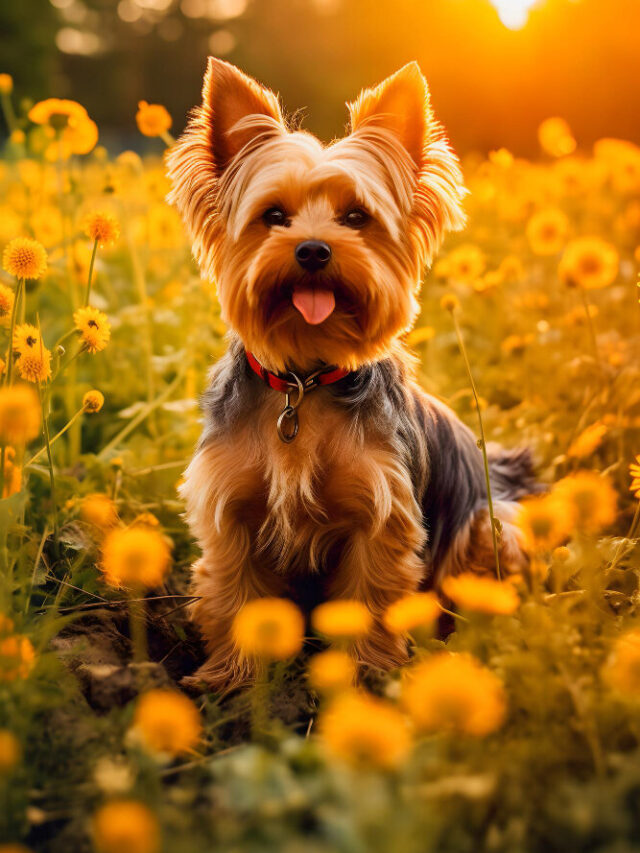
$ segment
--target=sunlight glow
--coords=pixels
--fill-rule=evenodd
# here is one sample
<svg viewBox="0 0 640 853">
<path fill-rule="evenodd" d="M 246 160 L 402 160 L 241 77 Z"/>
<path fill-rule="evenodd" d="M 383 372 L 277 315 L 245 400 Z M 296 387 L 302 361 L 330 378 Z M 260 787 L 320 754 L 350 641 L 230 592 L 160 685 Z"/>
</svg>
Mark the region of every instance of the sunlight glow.
<svg viewBox="0 0 640 853">
<path fill-rule="evenodd" d="M 499 18 L 506 27 L 514 30 L 521 29 L 527 22 L 530 10 L 539 0 L 491 0 L 498 13 Z"/>
</svg>

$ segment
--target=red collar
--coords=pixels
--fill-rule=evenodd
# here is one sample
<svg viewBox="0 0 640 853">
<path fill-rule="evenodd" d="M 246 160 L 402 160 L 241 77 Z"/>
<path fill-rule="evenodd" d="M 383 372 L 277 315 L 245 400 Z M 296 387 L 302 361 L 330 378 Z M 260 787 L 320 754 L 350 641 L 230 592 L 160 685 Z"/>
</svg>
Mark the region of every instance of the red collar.
<svg viewBox="0 0 640 853">
<path fill-rule="evenodd" d="M 286 393 L 297 387 L 297 382 L 288 380 L 269 371 L 261 365 L 254 355 L 247 350 L 246 353 L 247 361 L 254 372 L 270 387 L 281 392 Z M 307 388 L 319 385 L 328 385 L 336 382 L 348 375 L 350 371 L 346 369 L 337 368 L 330 368 L 324 372 L 315 372 L 305 379 L 301 379 L 302 384 Z"/>
</svg>

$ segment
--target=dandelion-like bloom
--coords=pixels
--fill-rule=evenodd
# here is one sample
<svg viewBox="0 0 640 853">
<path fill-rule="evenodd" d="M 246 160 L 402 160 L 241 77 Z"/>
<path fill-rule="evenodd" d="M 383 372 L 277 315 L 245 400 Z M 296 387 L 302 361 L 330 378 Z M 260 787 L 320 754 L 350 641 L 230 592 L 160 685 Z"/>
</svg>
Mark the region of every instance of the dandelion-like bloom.
<svg viewBox="0 0 640 853">
<path fill-rule="evenodd" d="M 102 806 L 94 815 L 92 821 L 92 836 L 97 853 L 157 853 L 160 849 L 160 832 L 157 819 L 148 807 L 141 803 L 133 800 L 114 800 Z"/>
<path fill-rule="evenodd" d="M 120 227 L 116 218 L 109 213 L 104 211 L 97 211 L 86 216 L 83 223 L 83 232 L 92 240 L 97 241 L 102 246 L 108 246 L 114 244 L 118 239 L 120 235 Z"/>
<path fill-rule="evenodd" d="M 170 552 L 167 543 L 161 534 L 151 529 L 143 527 L 133 527 L 125 529 L 116 529 L 108 534 L 103 544 L 101 566 L 106 582 L 115 587 L 123 586 L 136 589 L 154 587 L 161 584 L 170 567 Z"/>
<path fill-rule="evenodd" d="M 529 551 L 550 551 L 563 542 L 571 532 L 571 520 L 562 506 L 553 494 L 525 499 L 520 503 L 516 517 L 515 522 L 523 536 L 525 545 Z"/>
<path fill-rule="evenodd" d="M 493 614 L 511 614 L 518 608 L 520 602 L 517 593 L 511 584 L 499 581 L 489 577 L 480 576 L 472 572 L 466 572 L 458 575 L 445 578 L 442 584 L 442 591 L 458 606 L 464 610 Z"/>
<path fill-rule="evenodd" d="M 441 297 L 440 301 L 440 305 L 443 309 L 452 313 L 460 308 L 460 302 L 458 298 L 455 294 L 450 293 L 446 293 Z"/>
<path fill-rule="evenodd" d="M 133 720 L 133 728 L 135 735 L 143 746 L 152 752 L 175 756 L 192 751 L 200 738 L 202 727 L 199 713 L 192 701 L 183 694 L 170 689 L 154 689 L 143 694 L 137 704 Z"/>
<path fill-rule="evenodd" d="M 11 75 L 7 73 L 0 73 L 0 94 L 10 94 L 13 90 L 13 79 Z"/>
<path fill-rule="evenodd" d="M 600 289 L 608 286 L 616 279 L 619 267 L 619 257 L 616 247 L 598 237 L 583 237 L 572 241 L 568 244 L 559 264 L 558 273 L 561 280 L 569 286 L 587 289 Z"/>
<path fill-rule="evenodd" d="M 467 283 L 471 283 L 480 277 L 483 273 L 486 267 L 486 257 L 483 251 L 477 246 L 473 244 L 463 244 L 452 251 L 448 254 L 446 259 L 447 265 L 447 274 L 449 278 Z"/>
<path fill-rule="evenodd" d="M 42 343 L 40 331 L 35 325 L 24 323 L 16 326 L 13 334 L 12 347 L 14 351 L 20 355 L 39 349 Z"/>
<path fill-rule="evenodd" d="M 273 660 L 284 660 L 296 654 L 302 646 L 304 631 L 304 620 L 300 611 L 291 601 L 279 598 L 263 598 L 249 601 L 237 614 L 234 620 L 232 631 L 235 644 L 247 657 L 258 657 Z"/>
<path fill-rule="evenodd" d="M 29 238 L 18 237 L 11 240 L 4 249 L 3 256 L 3 266 L 6 272 L 20 279 L 35 280 L 41 278 L 47 268 L 47 254 L 43 245 L 37 241 Z"/>
<path fill-rule="evenodd" d="M 562 210 L 555 208 L 546 208 L 533 214 L 526 226 L 526 235 L 533 253 L 542 256 L 559 254 L 565 244 L 569 230 L 569 220 Z"/>
<path fill-rule="evenodd" d="M 629 473 L 632 479 L 629 489 L 635 496 L 635 497 L 640 499 L 640 455 L 635 456 L 635 462 L 630 464 L 629 469 Z"/>
<path fill-rule="evenodd" d="M 16 361 L 16 368 L 20 376 L 24 379 L 33 383 L 46 382 L 51 378 L 51 352 L 41 344 L 40 346 L 24 352 Z"/>
<path fill-rule="evenodd" d="M 36 124 L 47 125 L 56 132 L 56 141 L 52 143 L 46 153 L 49 159 L 56 159 L 60 156 L 67 157 L 71 154 L 85 154 L 90 152 L 95 146 L 98 140 L 98 130 L 96 124 L 90 118 L 85 108 L 75 101 L 64 99 L 50 98 L 33 105 L 28 114 L 29 119 Z"/>
<path fill-rule="evenodd" d="M 435 594 L 431 592 L 425 592 L 405 596 L 390 605 L 385 612 L 383 620 L 385 627 L 393 633 L 400 634 L 408 633 L 418 629 L 432 629 L 441 612 L 441 609 Z"/>
<path fill-rule="evenodd" d="M 332 638 L 354 638 L 362 636 L 368 633 L 372 625 L 373 620 L 370 612 L 366 606 L 357 600 L 336 600 L 323 603 L 314 609 L 311 616 L 311 622 L 314 629 L 319 633 Z"/>
<path fill-rule="evenodd" d="M 80 336 L 88 352 L 94 354 L 105 349 L 110 339 L 111 333 L 111 327 L 106 314 L 95 308 L 88 306 L 76 310 L 73 315 L 74 322 L 76 329 L 80 332 Z"/>
<path fill-rule="evenodd" d="M 118 515 L 116 507 L 113 501 L 107 495 L 99 493 L 89 494 L 83 498 L 80 509 L 80 515 L 83 520 L 99 528 L 104 529 L 115 526 L 118 520 Z"/>
<path fill-rule="evenodd" d="M 308 667 L 308 677 L 312 686 L 320 692 L 333 693 L 347 689 L 353 684 L 356 674 L 356 668 L 353 659 L 347 652 L 331 649 L 315 655 L 311 658 Z"/>
<path fill-rule="evenodd" d="M 471 656 L 464 654 L 450 654 L 445 652 L 437 654 L 407 671 L 402 693 L 403 702 L 416 726 L 425 732 L 444 731 L 480 736 L 493 732 L 502 725 L 506 712 L 506 702 L 504 688 L 500 679 Z"/>
<path fill-rule="evenodd" d="M 574 152 L 576 148 L 577 144 L 569 125 L 563 118 L 557 117 L 553 117 L 545 120 L 539 125 L 538 132 L 538 138 L 543 151 L 553 157 L 560 157 L 565 156 Z"/>
<path fill-rule="evenodd" d="M 143 135 L 150 137 L 155 137 L 160 136 L 168 131 L 172 124 L 172 119 L 169 113 L 164 106 L 157 104 L 150 104 L 145 101 L 138 102 L 138 110 L 136 114 L 136 120 L 138 128 Z"/>
<path fill-rule="evenodd" d="M 398 766 L 409 753 L 411 746 L 411 740 L 406 721 L 402 713 L 388 703 L 370 696 L 356 693 L 349 693 L 336 699 L 320 718 L 319 729 L 323 744 L 331 755 L 356 767 L 367 769 L 373 767 L 384 769 L 392 769 Z"/>
<path fill-rule="evenodd" d="M 3 284 L 0 284 L 0 326 L 9 327 L 15 298 L 14 291 L 9 287 Z"/>
<path fill-rule="evenodd" d="M 98 413 L 102 408 L 104 404 L 104 396 L 98 389 L 92 389 L 85 393 L 82 400 L 82 405 L 86 413 Z"/>
<path fill-rule="evenodd" d="M 23 384 L 12 386 L 5 386 L 0 389 L 0 442 L 16 446 L 24 444 L 32 440 L 39 434 L 41 425 L 41 408 L 38 396 L 31 387 Z"/>
<path fill-rule="evenodd" d="M 632 629 L 619 637 L 614 645 L 610 656 L 603 670 L 603 677 L 606 682 L 617 691 L 632 697 L 640 698 L 640 629 Z"/>
<path fill-rule="evenodd" d="M 0 682 L 8 682 L 27 678 L 35 665 L 35 652 L 32 644 L 28 637 L 20 634 L 12 634 L 0 639 Z"/>
<path fill-rule="evenodd" d="M 602 423 L 594 423 L 581 432 L 574 440 L 571 444 L 567 452 L 569 457 L 582 459 L 591 455 L 601 444 L 608 431 L 608 427 Z"/>
<path fill-rule="evenodd" d="M 590 471 L 581 471 L 560 480 L 554 487 L 553 495 L 564 505 L 574 524 L 579 529 L 588 533 L 594 534 L 611 525 L 615 520 L 617 512 L 617 494 L 609 478 Z"/>
<path fill-rule="evenodd" d="M 21 757 L 21 750 L 20 743 L 12 732 L 7 729 L 0 729 L 0 774 L 6 774 L 12 770 L 17 764 Z"/>
</svg>

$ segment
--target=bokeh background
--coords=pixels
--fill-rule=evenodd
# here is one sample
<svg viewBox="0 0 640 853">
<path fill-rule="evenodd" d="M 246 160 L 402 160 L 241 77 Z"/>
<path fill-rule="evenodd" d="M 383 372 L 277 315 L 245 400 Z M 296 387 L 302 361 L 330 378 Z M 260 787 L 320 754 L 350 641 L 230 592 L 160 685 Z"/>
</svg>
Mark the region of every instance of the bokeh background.
<svg viewBox="0 0 640 853">
<path fill-rule="evenodd" d="M 84 104 L 101 129 L 101 141 L 113 150 L 144 145 L 135 127 L 136 104 L 141 99 L 165 104 L 174 117 L 174 134 L 183 127 L 187 110 L 197 101 L 207 55 L 212 53 L 234 62 L 279 92 L 289 112 L 304 108 L 306 127 L 328 139 L 343 132 L 346 119 L 344 102 L 411 59 L 418 59 L 430 82 L 436 111 L 449 129 L 453 144 L 463 153 L 505 146 L 527 157 L 537 152 L 536 128 L 546 116 L 565 116 L 583 148 L 604 135 L 640 139 L 640 87 L 639 60 L 640 2 L 636 0 L 4 0 L 0 5 L 0 70 L 13 74 L 18 97 L 70 97 Z"/>
</svg>

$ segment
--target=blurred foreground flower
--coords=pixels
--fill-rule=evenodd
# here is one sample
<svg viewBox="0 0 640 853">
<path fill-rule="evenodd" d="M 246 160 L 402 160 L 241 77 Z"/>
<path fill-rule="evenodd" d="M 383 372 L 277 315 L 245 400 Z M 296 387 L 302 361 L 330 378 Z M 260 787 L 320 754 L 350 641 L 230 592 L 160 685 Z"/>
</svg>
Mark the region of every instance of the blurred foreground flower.
<svg viewBox="0 0 640 853">
<path fill-rule="evenodd" d="M 351 655 L 344 651 L 331 649 L 315 655 L 311 658 L 308 667 L 308 675 L 311 685 L 320 692 L 332 693 L 345 690 L 353 684 L 356 673 L 355 663 Z"/>
<path fill-rule="evenodd" d="M 569 516 L 571 525 L 584 532 L 594 534 L 611 525 L 616 520 L 617 506 L 617 494 L 609 478 L 592 471 L 580 471 L 557 482 L 553 488 L 553 495 L 561 502 Z"/>
<path fill-rule="evenodd" d="M 402 597 L 387 608 L 383 620 L 385 627 L 393 633 L 400 634 L 410 633 L 416 629 L 427 629 L 432 630 L 437 619 L 442 611 L 435 594 L 431 592 L 424 592 Z"/>
<path fill-rule="evenodd" d="M 114 526 L 118 520 L 118 515 L 116 507 L 113 501 L 107 495 L 99 493 L 94 493 L 85 496 L 82 501 L 80 508 L 80 515 L 83 520 L 102 529 Z"/>
<path fill-rule="evenodd" d="M 5 386 L 0 389 L 0 442 L 12 445 L 23 445 L 34 439 L 40 433 L 41 421 L 41 408 L 38 396 L 32 388 L 26 385 L 19 384 L 14 386 Z"/>
<path fill-rule="evenodd" d="M 245 656 L 264 658 L 270 660 L 284 660 L 296 654 L 302 648 L 304 629 L 304 619 L 299 609 L 290 600 L 278 598 L 263 598 L 250 601 L 236 614 L 233 624 L 233 637 L 236 645 Z"/>
<path fill-rule="evenodd" d="M 144 747 L 152 752 L 174 756 L 191 752 L 200 740 L 202 727 L 199 713 L 192 701 L 183 694 L 173 690 L 163 689 L 155 689 L 144 693 L 138 701 L 133 720 L 133 731 Z"/>
<path fill-rule="evenodd" d="M 539 125 L 538 132 L 538 137 L 542 150 L 552 157 L 562 157 L 574 152 L 577 146 L 576 140 L 573 136 L 570 126 L 563 118 L 557 117 L 552 117 L 545 120 Z"/>
<path fill-rule="evenodd" d="M 569 229 L 569 220 L 562 210 L 555 208 L 545 208 L 533 214 L 526 226 L 526 235 L 533 253 L 542 256 L 559 254 L 565 245 Z"/>
<path fill-rule="evenodd" d="M 6 272 L 19 279 L 26 279 L 33 280 L 41 278 L 47 268 L 47 254 L 45 248 L 38 241 L 28 238 L 18 237 L 11 240 L 6 246 L 3 252 L 3 266 Z"/>
<path fill-rule="evenodd" d="M 569 517 L 553 494 L 530 498 L 520 501 L 516 517 L 516 524 L 524 538 L 524 543 L 528 551 L 551 551 L 568 537 L 571 530 L 571 522 Z"/>
<path fill-rule="evenodd" d="M 8 682 L 28 677 L 35 664 L 35 651 L 29 638 L 21 634 L 11 634 L 0 639 L 0 681 Z"/>
<path fill-rule="evenodd" d="M 15 298 L 14 290 L 3 284 L 0 284 L 0 326 L 8 327 L 10 322 Z"/>
<path fill-rule="evenodd" d="M 572 241 L 568 244 L 561 259 L 558 271 L 560 279 L 566 284 L 573 287 L 581 287 L 588 290 L 604 288 L 611 284 L 617 277 L 619 265 L 619 256 L 616 248 L 610 243 L 598 237 L 583 237 Z"/>
<path fill-rule="evenodd" d="M 611 654 L 603 670 L 603 677 L 608 684 L 621 693 L 640 699 L 640 629 L 633 629 L 619 636 L 615 643 Z"/>
<path fill-rule="evenodd" d="M 170 552 L 164 537 L 159 533 L 151 529 L 142 527 L 135 527 L 124 529 L 116 529 L 108 534 L 103 544 L 101 566 L 106 582 L 115 587 L 123 586 L 133 589 L 142 589 L 154 587 L 161 584 L 170 567 Z"/>
<path fill-rule="evenodd" d="M 446 652 L 437 654 L 406 671 L 402 694 L 404 704 L 417 727 L 425 732 L 448 731 L 480 736 L 493 732 L 502 725 L 506 712 L 506 701 L 503 686 L 499 678 L 467 654 L 451 654 Z"/>
<path fill-rule="evenodd" d="M 398 766 L 407 755 L 411 747 L 411 741 L 406 721 L 401 713 L 390 704 L 367 695 L 356 693 L 348 693 L 336 699 L 320 718 L 319 727 L 322 741 L 331 755 L 359 768 L 378 767 L 384 769 L 391 769 Z"/>
<path fill-rule="evenodd" d="M 97 853 L 157 853 L 160 848 L 160 832 L 157 820 L 148 807 L 141 803 L 133 800 L 115 800 L 101 807 L 94 815 L 92 821 L 92 834 Z"/>
<path fill-rule="evenodd" d="M 320 605 L 313 610 L 311 617 L 312 626 L 319 633 L 332 638 L 355 638 L 368 633 L 372 624 L 372 615 L 365 605 L 355 600 L 336 600 L 326 602 Z"/>
<path fill-rule="evenodd" d="M 518 608 L 520 601 L 517 593 L 511 584 L 488 577 L 480 576 L 472 572 L 467 572 L 454 576 L 446 577 L 442 583 L 442 590 L 457 606 L 464 610 L 480 612 L 491 614 L 511 614 Z"/>
<path fill-rule="evenodd" d="M 6 774 L 14 768 L 20 760 L 21 756 L 21 750 L 20 743 L 12 732 L 7 729 L 0 729 L 0 774 Z"/>
</svg>

